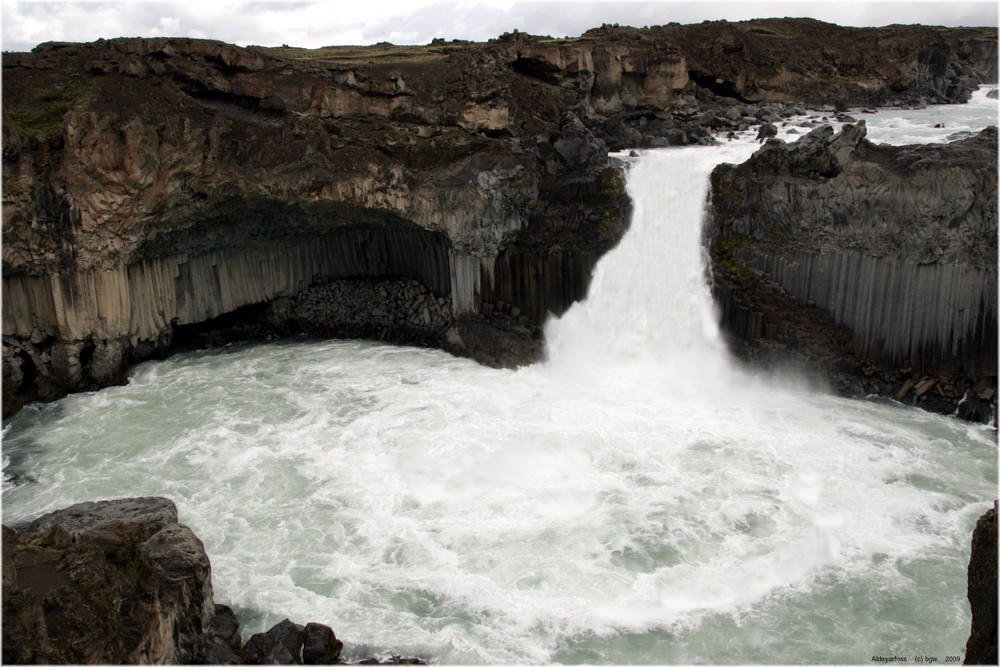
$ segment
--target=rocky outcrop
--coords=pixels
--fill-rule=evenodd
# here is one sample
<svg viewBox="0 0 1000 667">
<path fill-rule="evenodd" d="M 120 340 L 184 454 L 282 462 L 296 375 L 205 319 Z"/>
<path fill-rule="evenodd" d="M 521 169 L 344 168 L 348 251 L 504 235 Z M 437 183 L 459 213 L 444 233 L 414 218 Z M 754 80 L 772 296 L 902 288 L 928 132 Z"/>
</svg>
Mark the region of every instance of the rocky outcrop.
<svg viewBox="0 0 1000 667">
<path fill-rule="evenodd" d="M 705 142 L 711 132 L 749 128 L 799 111 L 792 103 L 962 101 L 975 81 L 995 77 L 995 29 L 891 28 L 847 29 L 802 19 L 632 29 L 606 26 L 577 38 L 555 39 L 512 33 L 483 44 L 438 41 L 425 47 L 242 48 L 214 41 L 183 39 L 118 39 L 85 44 L 45 44 L 30 52 L 3 55 L 3 415 L 13 414 L 24 402 L 122 382 L 129 365 L 204 334 L 276 336 L 304 328 L 285 306 L 305 291 L 336 280 L 416 280 L 451 312 L 422 328 L 409 322 L 401 338 L 436 345 L 492 363 L 521 364 L 537 358 L 541 322 L 585 295 L 594 263 L 624 234 L 629 207 L 619 170 L 607 155 L 608 148 Z M 374 304 L 364 321 L 385 322 Z M 365 326 L 382 337 L 389 325 Z"/>
<path fill-rule="evenodd" d="M 3 526 L 3 662 L 19 664 L 342 664 L 343 644 L 329 627 L 315 622 L 302 626 L 285 619 L 267 631 L 255 634 L 243 645 L 238 620 L 230 607 L 213 602 L 210 562 L 200 539 L 177 521 L 177 509 L 169 499 L 152 497 L 81 503 L 43 516 L 17 531 Z M 365 664 L 425 664 L 421 659 L 396 657 L 366 659 Z"/>
<path fill-rule="evenodd" d="M 174 503 L 162 498 L 142 498 L 85 503 L 43 516 L 18 533 L 4 526 L 3 662 L 93 664 L 198 663 L 208 647 L 208 633 L 215 615 L 209 561 L 200 540 L 186 527 L 178 523 Z"/>
<path fill-rule="evenodd" d="M 972 615 L 972 623 L 970 635 L 965 651 L 965 664 L 979 664 L 996 665 L 998 660 L 998 602 L 997 598 L 998 584 L 998 557 L 997 502 L 994 507 L 987 511 L 978 521 L 972 537 L 972 549 L 968 571 L 968 598 Z"/>
<path fill-rule="evenodd" d="M 712 173 L 712 216 L 707 230 L 715 293 L 723 313 L 723 326 L 743 357 L 793 358 L 828 377 L 844 394 L 887 394 L 951 414 L 962 400 L 996 402 L 997 336 L 997 131 L 991 127 L 975 137 L 949 144 L 896 147 L 869 143 L 862 123 L 845 125 L 839 134 L 828 125 L 817 128 L 792 145 L 771 138 L 750 160 L 740 166 L 722 165 Z"/>
</svg>

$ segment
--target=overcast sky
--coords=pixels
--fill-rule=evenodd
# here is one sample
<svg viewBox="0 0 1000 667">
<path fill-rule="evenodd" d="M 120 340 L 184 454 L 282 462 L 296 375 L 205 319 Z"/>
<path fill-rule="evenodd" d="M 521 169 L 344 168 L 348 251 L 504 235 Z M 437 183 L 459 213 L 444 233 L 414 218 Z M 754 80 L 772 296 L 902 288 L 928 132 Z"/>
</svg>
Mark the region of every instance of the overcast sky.
<svg viewBox="0 0 1000 667">
<path fill-rule="evenodd" d="M 337 44 L 371 44 L 384 41 L 400 44 L 427 44 L 432 38 L 485 40 L 513 30 L 557 37 L 574 36 L 606 22 L 639 27 L 672 22 L 690 23 L 711 19 L 739 20 L 762 17 L 805 16 L 843 25 L 862 26 L 917 23 L 953 26 L 997 26 L 997 2 L 860 2 L 829 0 L 825 2 L 694 1 L 666 1 L 498 0 L 444 1 L 428 0 L 284 0 L 272 1 L 208 0 L 122 0 L 116 1 L 2 0 L 2 49 L 27 50 L 44 41 L 85 41 L 123 36 L 185 36 L 217 39 L 242 45 L 250 44 L 313 47 Z"/>
</svg>

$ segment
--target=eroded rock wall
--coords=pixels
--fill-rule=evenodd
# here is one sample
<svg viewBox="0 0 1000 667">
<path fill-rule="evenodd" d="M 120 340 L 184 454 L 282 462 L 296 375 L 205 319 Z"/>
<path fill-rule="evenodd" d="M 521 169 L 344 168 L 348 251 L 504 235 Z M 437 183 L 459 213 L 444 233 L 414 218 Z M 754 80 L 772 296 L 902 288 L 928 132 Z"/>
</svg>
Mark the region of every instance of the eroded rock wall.
<svg viewBox="0 0 1000 667">
<path fill-rule="evenodd" d="M 26 401 L 121 382 L 129 363 L 169 350 L 176 330 L 201 323 L 255 328 L 265 334 L 300 330 L 304 320 L 273 306 L 326 281 L 344 279 L 412 280 L 446 301 L 447 320 L 480 317 L 482 304 L 495 301 L 494 264 L 527 227 L 547 238 L 546 256 L 560 254 L 559 245 L 591 247 L 594 259 L 617 241 L 626 226 L 628 202 L 605 147 L 568 108 L 565 90 L 536 83 L 481 49 L 414 60 L 329 62 L 289 59 L 215 42 L 180 39 L 102 41 L 88 45 L 48 45 L 31 54 L 5 54 L 4 195 L 4 415 L 10 414 Z M 439 317 L 409 338 L 440 342 Z M 571 201 L 566 184 L 588 191 L 586 202 Z M 456 329 L 447 349 L 468 351 Z M 522 292 L 525 312 L 545 314 Z M 567 288 L 579 299 L 586 285 L 581 281 Z"/>
<path fill-rule="evenodd" d="M 979 518 L 973 533 L 967 581 L 967 594 L 972 616 L 970 635 L 965 648 L 965 657 L 964 664 L 979 664 L 990 665 L 997 664 L 998 658 L 998 549 L 997 504 L 994 500 L 994 506 Z"/>
<path fill-rule="evenodd" d="M 713 261 L 713 280 L 723 313 L 723 324 L 744 356 L 787 353 L 824 372 L 846 393 L 875 393 L 936 403 L 938 409 L 951 413 L 972 387 L 994 402 L 997 362 L 997 132 L 993 127 L 972 138 L 943 145 L 893 147 L 867 142 L 863 122 L 835 133 L 831 126 L 820 127 L 790 146 L 773 138 L 744 165 L 721 165 L 712 174 L 712 217 L 707 233 Z M 906 381 L 924 378 L 939 384 L 932 395 L 912 395 Z"/>
<path fill-rule="evenodd" d="M 848 29 L 808 20 L 772 20 L 632 29 L 606 25 L 576 38 L 556 39 L 512 33 L 483 44 L 438 41 L 425 47 L 242 48 L 214 41 L 177 38 L 99 40 L 91 44 L 44 44 L 30 53 L 4 53 L 3 128 L 4 415 L 30 400 L 121 382 L 129 363 L 169 349 L 176 327 L 229 323 L 279 335 L 295 329 L 276 305 L 323 280 L 365 278 L 416 280 L 449 303 L 453 324 L 444 347 L 491 363 L 522 364 L 538 357 L 541 322 L 585 295 L 593 265 L 624 234 L 630 206 L 608 148 L 704 142 L 711 132 L 742 129 L 795 112 L 794 104 L 960 102 L 977 82 L 996 75 L 995 30 L 904 27 Z"/>
</svg>

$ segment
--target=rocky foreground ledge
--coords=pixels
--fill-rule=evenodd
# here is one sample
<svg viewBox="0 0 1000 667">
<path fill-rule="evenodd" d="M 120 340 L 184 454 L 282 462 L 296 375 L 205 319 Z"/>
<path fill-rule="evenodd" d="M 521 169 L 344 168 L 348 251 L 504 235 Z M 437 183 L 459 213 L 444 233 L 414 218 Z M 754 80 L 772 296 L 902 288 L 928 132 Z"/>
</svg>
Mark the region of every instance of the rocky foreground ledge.
<svg viewBox="0 0 1000 667">
<path fill-rule="evenodd" d="M 242 643 L 236 616 L 228 606 L 214 603 L 210 563 L 200 539 L 187 527 L 179 523 L 175 504 L 166 498 L 150 497 L 83 503 L 42 516 L 19 531 L 3 526 L 3 662 L 22 664 L 340 664 L 343 645 L 330 627 L 318 623 L 296 624 L 287 619 Z M 370 658 L 360 664 L 422 664 L 421 659 L 394 657 L 387 659 Z"/>
<path fill-rule="evenodd" d="M 966 647 L 965 664 L 977 664 L 998 665 L 998 539 L 997 502 L 994 502 L 994 507 L 987 511 L 978 521 L 973 534 L 972 549 L 968 571 L 968 598 L 972 614 L 972 627 Z"/>
</svg>

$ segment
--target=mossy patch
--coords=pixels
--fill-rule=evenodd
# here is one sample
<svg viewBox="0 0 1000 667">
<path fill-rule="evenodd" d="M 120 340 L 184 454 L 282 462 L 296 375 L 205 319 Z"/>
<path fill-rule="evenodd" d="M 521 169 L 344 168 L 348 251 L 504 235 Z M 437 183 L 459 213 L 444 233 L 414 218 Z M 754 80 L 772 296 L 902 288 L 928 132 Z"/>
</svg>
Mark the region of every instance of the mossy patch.
<svg viewBox="0 0 1000 667">
<path fill-rule="evenodd" d="M 29 103 L 20 105 L 4 110 L 4 123 L 30 136 L 45 138 L 57 133 L 66 114 L 71 111 L 76 111 L 86 107 L 90 101 L 90 94 L 75 92 L 68 89 L 50 89 L 41 92 Z"/>
<path fill-rule="evenodd" d="M 735 235 L 718 238 L 710 247 L 709 252 L 714 270 L 724 272 L 727 278 L 741 282 L 745 281 L 748 276 L 740 258 L 741 253 L 754 243 L 751 238 L 741 235 Z"/>
</svg>

